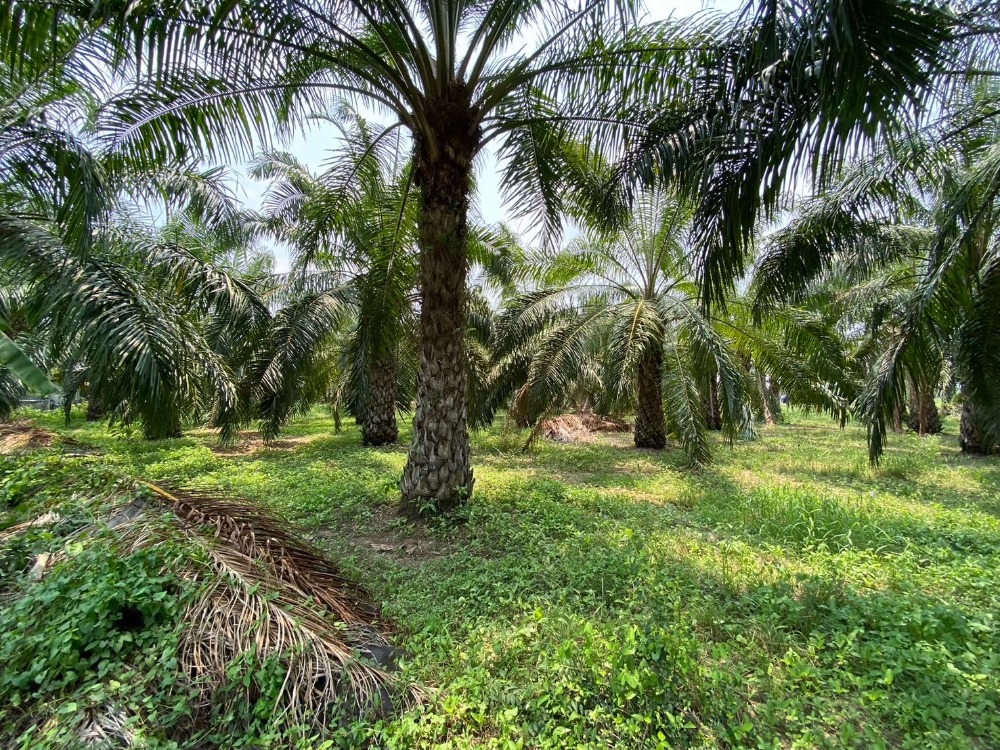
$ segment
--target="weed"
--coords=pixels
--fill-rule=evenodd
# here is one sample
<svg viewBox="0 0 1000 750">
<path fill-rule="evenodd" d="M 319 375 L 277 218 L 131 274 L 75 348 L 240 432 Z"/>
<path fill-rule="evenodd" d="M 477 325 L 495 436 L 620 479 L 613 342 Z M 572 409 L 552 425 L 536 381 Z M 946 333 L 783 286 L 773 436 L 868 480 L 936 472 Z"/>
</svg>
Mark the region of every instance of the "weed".
<svg viewBox="0 0 1000 750">
<path fill-rule="evenodd" d="M 219 455 L 205 433 L 157 444 L 117 439 L 103 428 L 76 420 L 68 431 L 49 415 L 42 426 L 103 449 L 86 464 L 42 453 L 17 470 L 0 484 L 0 498 L 17 498 L 0 523 L 14 523 L 70 500 L 64 491 L 39 486 L 38 478 L 124 474 L 236 493 L 304 526 L 380 601 L 404 651 L 402 677 L 428 687 L 427 704 L 380 720 L 332 725 L 326 740 L 278 737 L 265 721 L 251 722 L 237 742 L 258 747 L 378 746 L 388 748 L 1000 748 L 1000 461 L 965 459 L 957 450 L 955 418 L 946 419 L 944 436 L 894 436 L 881 469 L 867 468 L 864 432 L 790 410 L 784 425 L 764 428 L 757 442 L 714 446 L 718 463 L 694 474 L 677 451 L 636 453 L 620 436 L 602 436 L 586 446 L 540 443 L 527 456 L 516 449 L 527 436 L 500 427 L 474 437 L 476 494 L 454 520 L 412 524 L 394 511 L 406 448 L 363 449 L 350 422 L 336 435 L 331 418 L 318 408 L 292 425 L 295 448 Z M 60 646 L 36 668 L 75 679 L 58 689 L 79 696 L 102 685 L 93 666 L 138 664 L 157 680 L 170 674 L 169 666 L 149 661 L 169 647 L 170 635 L 161 631 L 156 649 L 143 640 L 103 657 Z M 73 589 L 128 577 L 131 587 L 156 587 L 137 569 L 118 570 L 112 562 L 82 556 L 79 571 L 36 588 L 64 604 Z M 384 534 L 441 540 L 440 553 L 407 560 L 364 542 Z M 162 706 L 155 720 L 138 707 L 151 747 L 172 737 Z M 14 655 L 11 680 L 37 675 L 31 661 Z M 110 584 L 79 607 L 112 608 Z M 221 731 L 200 739 L 207 746 L 229 746 L 235 739 Z M 25 641 L 5 630 L 3 655 Z M 19 605 L 8 603 L 0 618 L 9 629 Z M 43 637 L 61 637 L 58 617 Z M 52 549 L 60 532 L 36 543 Z M 41 619 L 40 609 L 17 615 Z"/>
</svg>

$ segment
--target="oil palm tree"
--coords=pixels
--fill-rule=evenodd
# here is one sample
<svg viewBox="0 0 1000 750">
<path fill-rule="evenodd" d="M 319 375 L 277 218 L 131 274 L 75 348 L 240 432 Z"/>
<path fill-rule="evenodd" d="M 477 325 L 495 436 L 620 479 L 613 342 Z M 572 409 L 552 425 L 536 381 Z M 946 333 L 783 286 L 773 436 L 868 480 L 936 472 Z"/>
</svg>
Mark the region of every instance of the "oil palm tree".
<svg viewBox="0 0 1000 750">
<path fill-rule="evenodd" d="M 951 117 L 938 129 L 901 140 L 844 171 L 838 186 L 807 204 L 786 228 L 777 233 L 760 265 L 758 302 L 795 300 L 817 285 L 840 284 L 836 304 L 847 325 L 859 326 L 871 361 L 867 382 L 856 398 L 855 409 L 868 426 L 870 460 L 879 461 L 891 426 L 898 423 L 909 394 L 916 429 L 925 433 L 934 421 L 933 396 L 946 366 L 964 386 L 962 445 L 967 452 L 990 451 L 1000 434 L 996 408 L 1000 400 L 989 373 L 994 365 L 996 300 L 991 296 L 995 257 L 995 227 L 990 217 L 994 209 L 997 123 L 994 116 L 983 116 L 984 100 L 979 96 L 968 112 Z"/>
<path fill-rule="evenodd" d="M 24 50 L 26 59 L 0 58 L 0 256 L 0 260 L 19 255 L 40 244 L 70 248 L 76 252 L 85 252 L 112 196 L 101 164 L 74 131 L 73 124 L 86 109 L 92 88 L 99 82 L 99 76 L 76 63 L 74 54 L 84 35 L 71 24 L 56 23 L 47 39 L 38 40 L 38 46 Z M 36 329 L 45 317 L 31 286 L 7 273 L 0 273 L 3 306 L 0 334 L 0 412 L 7 415 L 27 389 L 44 396 L 59 392 L 36 361 L 46 348 Z M 22 347 L 29 336 L 36 340 Z M 39 58 L 47 62 L 40 70 Z"/>
<path fill-rule="evenodd" d="M 303 295 L 316 300 L 325 294 L 332 307 L 316 320 L 296 315 L 296 329 L 288 331 L 289 338 L 301 333 L 304 343 L 278 367 L 274 361 L 256 399 L 269 402 L 264 433 L 275 435 L 290 410 L 307 406 L 311 397 L 336 383 L 337 397 L 359 421 L 363 444 L 382 445 L 394 442 L 398 437 L 397 411 L 409 409 L 414 395 L 418 353 L 414 345 L 419 309 L 416 242 L 418 195 L 414 186 L 410 145 L 399 132 L 386 132 L 346 105 L 339 105 L 329 118 L 339 128 L 340 142 L 327 161 L 325 170 L 317 176 L 289 154 L 269 153 L 256 160 L 251 174 L 260 179 L 271 179 L 264 202 L 264 226 L 271 235 L 292 248 L 292 271 L 279 278 L 275 299 L 292 306 Z M 477 281 L 490 286 L 509 284 L 518 250 L 515 238 L 505 227 L 472 224 L 467 253 Z M 489 359 L 487 345 L 491 320 L 489 305 L 473 288 L 465 299 L 469 310 L 465 341 L 471 394 L 487 388 L 482 377 Z M 308 373 L 312 387 L 292 393 L 297 373 Z M 479 408 L 470 414 L 472 424 L 487 422 L 492 414 Z"/>
<path fill-rule="evenodd" d="M 1000 388 L 995 375 L 1000 364 L 1000 329 L 996 324 L 1000 317 L 1000 228 L 995 217 L 1000 204 L 1000 119 L 995 112 L 1000 97 L 995 81 L 992 87 L 973 91 L 968 108 L 951 121 L 951 133 L 959 133 L 950 143 L 949 158 L 941 169 L 934 215 L 937 232 L 917 288 L 918 293 L 906 331 L 919 343 L 919 336 L 930 328 L 938 334 L 936 341 L 952 362 L 955 376 L 962 385 L 961 445 L 964 452 L 975 454 L 1000 452 Z"/>
<path fill-rule="evenodd" d="M 0 217 L 8 246 L 20 241 L 31 242 L 38 228 L 49 232 L 74 249 L 86 249 L 94 228 L 113 202 L 114 192 L 107 178 L 106 166 L 80 136 L 78 122 L 87 117 L 96 93 L 108 83 L 76 57 L 79 49 L 87 44 L 87 34 L 74 24 L 55 18 L 48 34 L 36 43 L 0 58 Z"/>
<path fill-rule="evenodd" d="M 407 146 L 400 134 L 375 127 L 354 111 L 344 107 L 333 119 L 340 129 L 341 145 L 332 152 L 325 171 L 317 176 L 288 154 L 270 153 L 257 160 L 251 173 L 259 179 L 271 179 L 264 205 L 265 223 L 271 233 L 293 250 L 293 270 L 285 281 L 288 293 L 339 289 L 350 318 L 346 334 L 338 342 L 344 375 L 344 398 L 351 412 L 358 418 L 364 445 L 382 445 L 394 442 L 398 437 L 397 407 L 410 405 L 414 337 L 417 281 L 415 243 L 417 199 Z"/>
<path fill-rule="evenodd" d="M 238 227 L 233 203 L 221 188 L 220 171 L 200 174 L 181 163 L 159 164 L 155 170 L 99 149 L 99 141 L 84 131 L 110 86 L 115 52 L 91 25 L 82 25 L 70 14 L 55 13 L 48 33 L 28 40 L 30 24 L 19 22 L 0 63 L 0 287 L 28 301 L 36 326 L 37 350 L 62 375 L 68 403 L 85 377 L 93 395 L 103 400 L 114 417 L 140 420 L 150 438 L 178 432 L 180 415 L 200 400 L 200 393 L 219 393 L 216 404 L 223 413 L 233 407 L 227 374 L 201 334 L 210 316 L 264 309 L 250 301 L 254 295 L 208 257 L 199 257 L 191 242 L 179 242 L 176 231 L 136 221 L 142 202 L 152 202 L 169 213 L 181 205 L 189 220 L 213 224 L 211 232 L 217 239 L 228 217 L 230 227 Z M 24 382 L 49 391 L 53 386 L 8 337 L 0 345 L 4 365 Z M 209 390 L 194 382 L 208 377 L 215 381 Z M 8 332 L 19 333 L 8 318 Z"/>
<path fill-rule="evenodd" d="M 807 186 L 817 194 L 836 182 L 847 158 L 870 152 L 897 135 L 921 131 L 948 109 L 952 93 L 967 77 L 989 76 L 996 60 L 995 3 L 969 4 L 916 0 L 765 0 L 745 3 L 724 32 L 723 40 L 703 57 L 691 86 L 695 93 L 682 101 L 686 113 L 671 137 L 640 144 L 623 161 L 654 181 L 659 176 L 677 181 L 699 195 L 694 222 L 699 274 L 705 303 L 724 300 L 752 264 L 758 222 L 777 219 L 792 191 Z"/>
<path fill-rule="evenodd" d="M 65 375 L 63 384 L 67 403 L 84 382 L 90 398 L 97 399 L 112 420 L 140 423 L 146 439 L 179 437 L 184 418 L 206 417 L 223 428 L 225 440 L 232 438 L 232 428 L 238 423 L 236 381 L 223 352 L 212 345 L 217 329 L 240 329 L 246 336 L 266 322 L 269 313 L 251 286 L 240 279 L 237 273 L 204 257 L 207 250 L 194 233 L 171 224 L 159 228 L 118 215 L 99 233 L 86 257 L 77 259 L 53 246 L 38 245 L 33 251 L 8 260 L 7 267 L 15 277 L 33 285 L 45 306 L 48 344 Z"/>
<path fill-rule="evenodd" d="M 712 320 L 700 310 L 688 243 L 692 211 L 689 205 L 664 190 L 640 195 L 623 226 L 612 232 L 588 231 L 557 253 L 546 253 L 541 260 L 538 286 L 508 303 L 498 324 L 498 355 L 514 362 L 521 351 L 528 364 L 519 397 L 534 414 L 580 395 L 581 385 L 603 412 L 635 408 L 634 443 L 641 448 L 665 448 L 668 431 L 680 440 L 694 463 L 710 460 L 707 417 L 713 382 L 719 394 L 723 429 L 730 440 L 753 431 L 747 396 L 747 374 Z"/>
<path fill-rule="evenodd" d="M 30 302 L 48 363 L 62 372 L 62 387 L 67 408 L 84 383 L 88 394 L 113 419 L 141 422 L 145 436 L 154 439 L 179 435 L 182 417 L 202 411 L 216 412 L 223 422 L 233 424 L 236 405 L 232 374 L 210 340 L 211 330 L 234 326 L 250 332 L 267 314 L 266 308 L 219 254 L 230 251 L 247 222 L 240 216 L 219 211 L 219 174 L 184 176 L 177 170 L 132 181 L 132 195 L 163 198 L 158 207 L 171 209 L 171 218 L 161 227 L 141 219 L 142 210 L 122 194 L 108 198 L 111 207 L 94 221 L 84 250 L 58 234 L 40 218 L 22 220 L 15 241 L 5 243 L 0 254 L 0 273 L 5 289 L 19 290 Z M 185 207 L 181 214 L 172 211 L 177 204 Z"/>
<path fill-rule="evenodd" d="M 772 210 L 789 174 L 799 170 L 803 151 L 814 150 L 813 166 L 826 166 L 897 120 L 907 104 L 921 104 L 966 17 L 936 3 L 889 0 L 770 0 L 749 3 L 738 17 L 688 25 L 683 39 L 673 25 L 635 26 L 639 3 L 633 0 L 582 0 L 561 5 L 534 0 L 348 0 L 331 4 L 315 0 L 207 0 L 167 5 L 99 2 L 73 7 L 36 0 L 7 0 L 0 24 L 10 60 L 36 57 L 56 18 L 67 19 L 94 38 L 94 49 L 111 48 L 113 68 L 141 81 L 107 110 L 114 125 L 110 143 L 155 160 L 196 150 L 213 155 L 245 149 L 255 137 L 267 137 L 275 121 L 292 126 L 328 92 L 349 96 L 391 114 L 413 135 L 420 203 L 421 358 L 414 437 L 402 487 L 407 507 L 447 510 L 472 491 L 463 346 L 469 201 L 475 158 L 492 142 L 499 148 L 508 196 L 519 213 L 544 215 L 546 231 L 555 234 L 565 194 L 594 187 L 577 181 L 564 144 L 573 139 L 623 156 L 622 179 L 679 179 L 708 189 L 699 214 L 700 264 L 706 295 L 719 294 L 743 271 L 758 209 Z M 521 34 L 536 41 L 520 47 Z"/>
<path fill-rule="evenodd" d="M 350 0 L 331 4 L 312 0 L 252 2 L 205 0 L 167 6 L 125 6 L 102 2 L 77 9 L 31 0 L 7 3 L 0 20 L 11 58 L 35 48 L 55 17 L 72 18 L 118 52 L 116 71 L 139 81 L 106 109 L 109 144 L 155 161 L 196 151 L 207 156 L 244 154 L 256 137 L 267 138 L 276 122 L 292 127 L 329 95 L 346 96 L 396 118 L 387 130 L 406 129 L 414 142 L 414 184 L 419 190 L 420 363 L 414 437 L 402 485 L 404 500 L 410 510 L 447 511 L 472 492 L 464 341 L 470 200 L 475 162 L 489 144 L 496 147 L 505 175 L 506 193 L 517 214 L 542 216 L 546 233 L 557 234 L 564 195 L 589 188 L 573 180 L 565 158 L 565 144 L 577 140 L 594 149 L 641 141 L 664 129 L 659 106 L 684 78 L 673 74 L 690 64 L 690 43 L 679 41 L 671 26 L 640 27 L 635 24 L 640 5 L 634 0 L 589 0 L 564 4 L 525 0 L 434 0 L 427 2 Z M 518 40 L 522 33 L 537 40 L 526 48 Z"/>
<path fill-rule="evenodd" d="M 781 421 L 781 394 L 785 395 L 799 408 L 824 412 L 844 423 L 851 417 L 850 408 L 863 380 L 851 337 L 842 327 L 843 318 L 834 311 L 820 292 L 763 311 L 754 309 L 755 285 L 752 281 L 743 293 L 730 295 L 725 309 L 713 313 L 716 327 L 742 362 L 750 376 L 751 388 L 750 393 L 754 414 L 770 425 Z"/>
</svg>

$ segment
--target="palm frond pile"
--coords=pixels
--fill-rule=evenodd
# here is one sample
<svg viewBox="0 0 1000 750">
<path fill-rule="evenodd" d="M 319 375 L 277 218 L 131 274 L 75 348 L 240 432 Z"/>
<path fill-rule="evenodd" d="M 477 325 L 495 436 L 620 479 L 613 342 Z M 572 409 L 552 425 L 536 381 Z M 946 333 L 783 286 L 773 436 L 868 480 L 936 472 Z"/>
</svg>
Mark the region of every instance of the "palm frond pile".
<svg viewBox="0 0 1000 750">
<path fill-rule="evenodd" d="M 189 596 L 177 623 L 176 670 L 180 689 L 187 695 L 189 714 L 180 733 L 193 737 L 235 707 L 261 705 L 262 699 L 274 702 L 269 718 L 273 727 L 322 735 L 334 727 L 368 716 L 383 715 L 419 697 L 414 690 L 398 690 L 393 661 L 396 652 L 381 629 L 380 612 L 365 590 L 344 576 L 337 567 L 285 524 L 250 503 L 204 492 L 168 490 L 153 485 L 125 483 L 116 489 L 117 504 L 61 540 L 62 549 L 41 553 L 29 560 L 24 592 L 59 565 L 76 565 L 74 546 L 106 541 L 125 557 L 173 544 L 183 550 L 178 569 L 164 570 L 196 594 Z M 87 746 L 131 746 L 136 719 L 124 722 L 123 708 L 110 699 L 76 714 L 73 732 Z M 52 511 L 0 533 L 0 545 L 57 523 L 61 516 Z M 129 602 L 120 613 L 124 629 L 147 627 L 140 602 Z M 54 719 L 36 712 L 19 717 L 22 732 Z M 121 487 L 133 491 L 125 503 Z"/>
<path fill-rule="evenodd" d="M 543 420 L 540 424 L 541 435 L 550 440 L 562 443 L 592 442 L 596 433 L 624 433 L 631 432 L 632 428 L 626 421 L 617 418 L 590 413 L 572 413 L 557 416 L 549 419 Z"/>
</svg>

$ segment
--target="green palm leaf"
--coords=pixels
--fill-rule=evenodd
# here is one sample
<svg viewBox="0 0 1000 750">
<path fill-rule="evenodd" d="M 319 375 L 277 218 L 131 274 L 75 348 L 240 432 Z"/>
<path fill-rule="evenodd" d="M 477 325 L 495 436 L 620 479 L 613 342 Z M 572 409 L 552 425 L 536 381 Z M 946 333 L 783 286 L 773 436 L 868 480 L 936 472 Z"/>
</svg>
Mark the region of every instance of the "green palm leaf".
<svg viewBox="0 0 1000 750">
<path fill-rule="evenodd" d="M 0 331 L 0 366 L 7 368 L 29 391 L 41 396 L 47 396 L 59 393 L 61 389 L 50 381 L 46 373 L 34 364 L 28 356 L 5 334 Z"/>
</svg>

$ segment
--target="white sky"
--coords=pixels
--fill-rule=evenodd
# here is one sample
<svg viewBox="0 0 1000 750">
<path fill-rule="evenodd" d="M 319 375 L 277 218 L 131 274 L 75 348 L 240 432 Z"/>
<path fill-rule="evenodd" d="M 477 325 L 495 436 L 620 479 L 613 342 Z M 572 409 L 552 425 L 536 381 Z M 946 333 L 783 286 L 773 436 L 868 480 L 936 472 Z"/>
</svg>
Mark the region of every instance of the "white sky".
<svg viewBox="0 0 1000 750">
<path fill-rule="evenodd" d="M 508 217 L 500 196 L 499 173 L 493 151 L 486 151 L 477 165 L 477 189 L 476 202 L 483 220 L 489 223 L 507 221 Z M 319 171 L 330 149 L 336 146 L 333 125 L 326 124 L 312 129 L 281 148 L 291 153 L 315 172 Z M 647 0 L 648 20 L 662 20 L 672 16 L 683 18 L 707 8 L 725 12 L 737 9 L 742 3 L 736 0 Z M 267 184 L 249 179 L 243 166 L 230 165 L 237 179 L 239 195 L 248 208 L 258 209 Z M 281 247 L 274 247 L 275 270 L 281 272 L 288 271 L 288 260 L 286 252 Z"/>
</svg>

